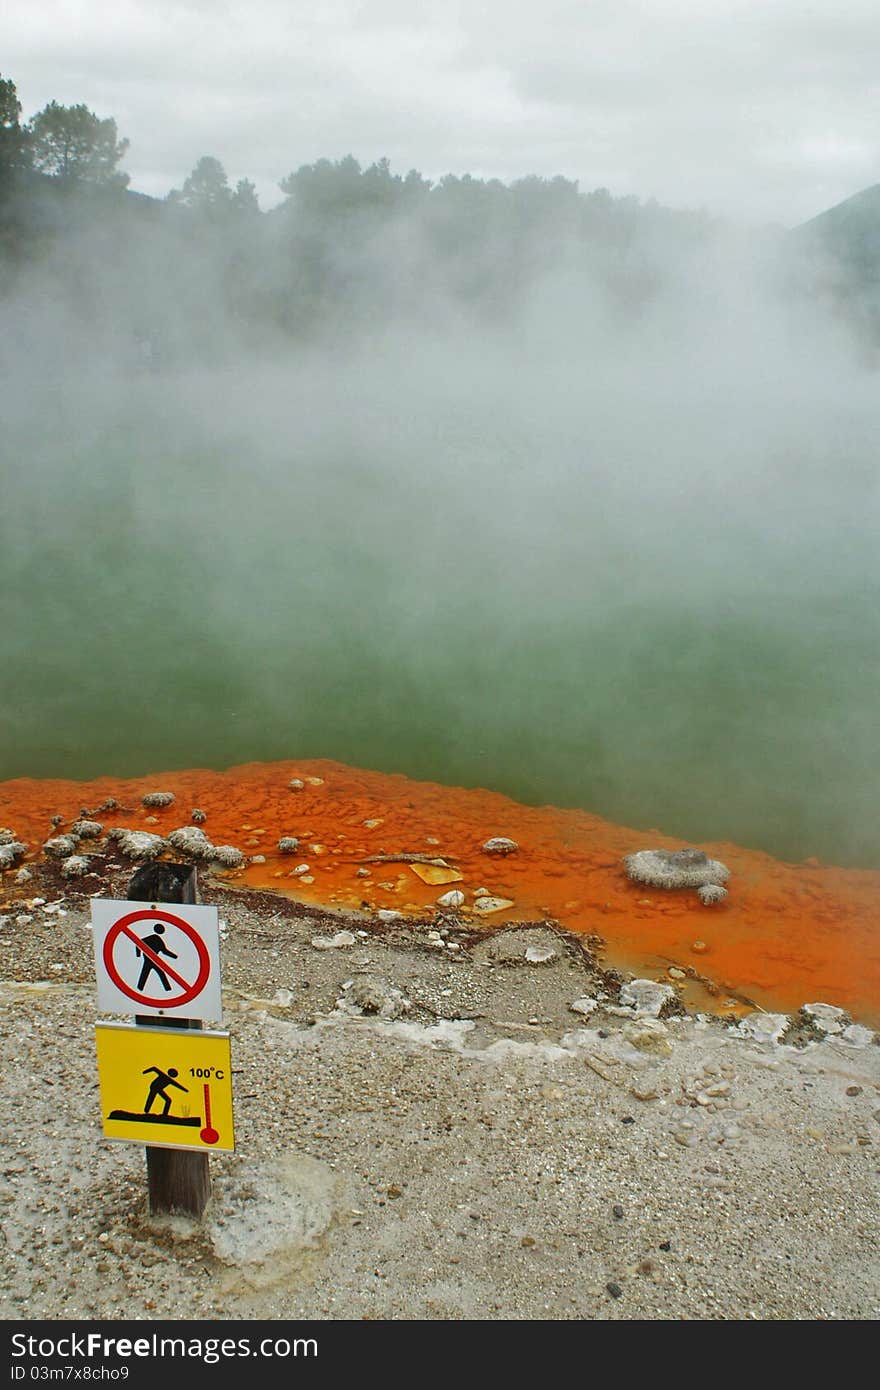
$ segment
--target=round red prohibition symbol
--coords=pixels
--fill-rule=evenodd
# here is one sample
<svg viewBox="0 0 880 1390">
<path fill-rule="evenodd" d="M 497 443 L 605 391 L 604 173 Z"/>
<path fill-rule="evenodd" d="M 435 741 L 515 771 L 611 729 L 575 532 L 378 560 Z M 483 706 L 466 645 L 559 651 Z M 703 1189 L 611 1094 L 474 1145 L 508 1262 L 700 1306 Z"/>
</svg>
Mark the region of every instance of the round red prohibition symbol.
<svg viewBox="0 0 880 1390">
<path fill-rule="evenodd" d="M 137 1003 L 153 1007 L 162 1004 L 163 1008 L 176 1008 L 189 1003 L 201 993 L 209 979 L 211 964 L 206 945 L 191 925 L 183 919 L 163 910 L 153 908 L 134 911 L 116 921 L 106 935 L 103 946 L 103 963 L 111 982 L 127 997 Z M 157 955 L 131 930 L 132 924 L 145 920 L 166 922 L 182 931 L 193 944 L 198 956 L 198 972 L 195 980 L 190 982 L 172 968 L 164 955 Z M 113 953 L 116 944 L 123 935 L 148 959 L 183 991 L 176 995 L 166 994 L 161 999 L 140 992 L 122 978 L 116 966 Z"/>
</svg>

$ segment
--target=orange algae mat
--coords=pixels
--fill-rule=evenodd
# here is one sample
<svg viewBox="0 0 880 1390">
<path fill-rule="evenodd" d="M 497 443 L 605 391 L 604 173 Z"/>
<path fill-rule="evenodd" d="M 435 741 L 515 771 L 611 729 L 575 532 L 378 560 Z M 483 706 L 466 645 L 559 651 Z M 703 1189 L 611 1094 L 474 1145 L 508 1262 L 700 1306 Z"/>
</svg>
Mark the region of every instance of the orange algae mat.
<svg viewBox="0 0 880 1390">
<path fill-rule="evenodd" d="M 650 889 L 629 882 L 622 868 L 622 856 L 644 847 L 681 848 L 684 842 L 655 831 L 634 831 L 579 810 L 524 806 L 490 790 L 449 787 L 351 767 L 325 759 L 241 765 L 226 771 L 188 770 L 122 780 L 105 777 L 90 782 L 20 779 L 0 784 L 0 820 L 35 849 L 53 832 L 49 817 L 61 814 L 65 824 L 112 795 L 123 809 L 97 817 L 107 826 L 123 825 L 163 834 L 189 822 L 193 807 L 205 811 L 204 829 L 215 844 L 234 844 L 247 855 L 265 855 L 265 861 L 222 875 L 231 885 L 271 890 L 324 907 L 395 910 L 422 915 L 452 886 L 466 891 L 465 919 L 484 932 L 514 921 L 553 919 L 572 932 L 602 937 L 604 963 L 660 979 L 670 967 L 685 971 L 684 998 L 692 1006 L 728 1011 L 747 1001 L 769 1010 L 792 1011 L 805 1002 L 824 1001 L 844 1007 L 858 1020 L 880 1025 L 880 940 L 877 929 L 880 871 L 837 868 L 810 861 L 796 866 L 730 843 L 699 843 L 731 870 L 728 899 L 719 905 L 704 907 L 693 891 Z M 461 882 L 432 887 L 406 863 L 364 863 L 372 856 L 402 853 L 442 857 L 461 872 Z M 515 904 L 485 918 L 470 910 L 475 888 Z M 511 837 L 520 848 L 507 857 L 488 856 L 480 847 L 491 836 Z M 175 804 L 163 809 L 142 807 L 141 797 L 152 791 L 174 792 Z M 297 836 L 301 846 L 294 856 L 279 854 L 277 840 Z M 25 895 L 6 873 L 3 888 L 6 898 Z"/>
</svg>

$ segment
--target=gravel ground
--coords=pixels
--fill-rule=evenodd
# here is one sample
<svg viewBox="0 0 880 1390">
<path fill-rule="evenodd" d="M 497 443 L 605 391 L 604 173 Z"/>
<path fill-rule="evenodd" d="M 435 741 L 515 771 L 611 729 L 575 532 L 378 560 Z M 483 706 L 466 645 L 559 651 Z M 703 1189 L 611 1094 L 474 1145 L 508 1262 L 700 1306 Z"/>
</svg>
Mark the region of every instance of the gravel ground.
<svg viewBox="0 0 880 1390">
<path fill-rule="evenodd" d="M 781 1045 L 737 1036 L 731 1024 L 667 1004 L 658 1021 L 620 1003 L 620 976 L 602 970 L 590 943 L 541 923 L 476 937 L 449 917 L 419 924 L 328 914 L 264 894 L 240 894 L 206 879 L 201 898 L 218 904 L 227 928 L 223 949 L 225 1026 L 232 1032 L 237 1153 L 211 1157 L 213 1197 L 204 1221 L 147 1214 L 143 1148 L 102 1138 L 93 1037 L 96 1008 L 88 897 L 97 892 L 124 899 L 124 879 L 106 867 L 72 886 L 47 862 L 0 924 L 3 1221 L 0 1242 L 0 1316 L 7 1319 L 872 1319 L 878 1316 L 880 1048 L 866 1029 L 826 1038 L 797 1018 Z"/>
</svg>

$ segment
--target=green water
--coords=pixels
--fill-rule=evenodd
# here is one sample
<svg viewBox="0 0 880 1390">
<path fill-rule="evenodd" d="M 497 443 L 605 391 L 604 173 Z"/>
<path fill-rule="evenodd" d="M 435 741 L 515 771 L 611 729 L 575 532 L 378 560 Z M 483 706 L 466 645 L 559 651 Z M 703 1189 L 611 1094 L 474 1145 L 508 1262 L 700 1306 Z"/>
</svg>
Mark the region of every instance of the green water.
<svg viewBox="0 0 880 1390">
<path fill-rule="evenodd" d="M 527 803 L 582 807 L 621 822 L 698 842 L 726 838 L 785 857 L 880 867 L 880 664 L 880 610 L 870 529 L 850 507 L 814 488 L 786 540 L 723 516 L 669 536 L 661 504 L 619 519 L 613 489 L 527 485 L 515 448 L 506 454 L 504 504 L 480 487 L 479 458 L 445 444 L 443 475 L 414 463 L 410 439 L 387 452 L 312 432 L 255 446 L 224 426 L 209 441 L 152 411 L 152 400 L 128 418 L 72 434 L 60 407 L 50 443 L 35 450 L 32 420 L 13 444 L 26 464 L 7 473 L 0 559 L 0 778 L 125 776 L 192 766 L 222 768 L 250 760 L 321 757 L 453 784 L 494 788 Z"/>
</svg>

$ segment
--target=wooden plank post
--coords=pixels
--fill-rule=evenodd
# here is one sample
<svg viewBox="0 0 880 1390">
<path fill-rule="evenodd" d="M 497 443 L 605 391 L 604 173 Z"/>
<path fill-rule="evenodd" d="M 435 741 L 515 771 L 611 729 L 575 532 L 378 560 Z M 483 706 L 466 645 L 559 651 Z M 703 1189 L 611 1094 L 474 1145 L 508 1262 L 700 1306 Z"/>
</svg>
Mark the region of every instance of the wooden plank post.
<svg viewBox="0 0 880 1390">
<path fill-rule="evenodd" d="M 163 1148 L 147 1145 L 146 1152 L 149 1210 L 151 1214 L 173 1213 L 202 1217 L 211 1194 L 208 1153 Z M 198 889 L 195 865 L 161 862 L 145 864 L 134 873 L 128 886 L 128 900 L 152 903 L 196 903 Z M 137 1015 L 135 1025 L 190 1029 L 202 1029 L 200 1020 L 165 1018 Z"/>
</svg>

